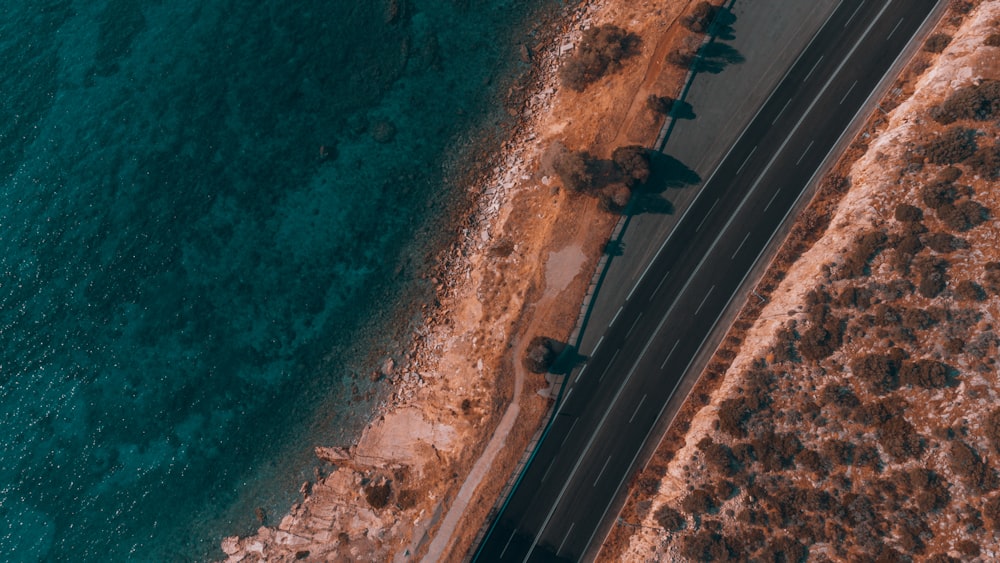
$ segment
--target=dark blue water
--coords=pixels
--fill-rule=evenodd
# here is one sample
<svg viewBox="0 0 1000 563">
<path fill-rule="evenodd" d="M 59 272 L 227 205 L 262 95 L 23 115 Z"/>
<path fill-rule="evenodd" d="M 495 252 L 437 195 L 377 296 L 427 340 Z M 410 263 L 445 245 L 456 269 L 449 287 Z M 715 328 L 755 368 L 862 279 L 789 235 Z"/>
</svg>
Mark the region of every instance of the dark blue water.
<svg viewBox="0 0 1000 563">
<path fill-rule="evenodd" d="M 462 169 L 451 157 L 491 134 L 500 135 L 508 119 L 497 98 L 519 72 L 516 42 L 530 42 L 528 23 L 555 2 L 543 0 L 343 0 L 310 2 L 211 0 L 11 0 L 0 14 L 0 453 L 0 561 L 187 560 L 217 556 L 220 537 L 254 529 L 253 507 L 262 506 L 275 517 L 286 511 L 310 469 L 312 444 L 345 444 L 367 417 L 373 401 L 367 370 L 406 333 L 407 305 L 428 294 L 421 281 L 435 245 L 448 241 L 451 219 L 462 214 Z"/>
</svg>

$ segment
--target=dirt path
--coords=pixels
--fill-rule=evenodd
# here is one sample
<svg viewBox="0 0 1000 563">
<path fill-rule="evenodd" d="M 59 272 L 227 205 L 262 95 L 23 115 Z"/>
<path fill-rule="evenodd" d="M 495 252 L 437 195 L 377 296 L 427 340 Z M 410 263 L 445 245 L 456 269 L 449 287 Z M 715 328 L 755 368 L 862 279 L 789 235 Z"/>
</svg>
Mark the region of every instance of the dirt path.
<svg viewBox="0 0 1000 563">
<path fill-rule="evenodd" d="M 631 81 L 616 80 L 611 92 L 601 97 L 617 101 L 627 99 L 629 103 L 620 105 L 616 116 L 606 116 L 607 121 L 615 122 L 615 130 L 609 142 L 602 143 L 604 150 L 626 144 L 650 144 L 657 136 L 660 119 L 645 108 L 645 100 L 650 94 L 677 95 L 688 72 L 665 63 L 667 53 L 681 45 L 691 34 L 680 22 L 680 16 L 686 13 L 690 0 L 676 2 L 670 8 L 668 22 L 655 25 L 663 30 L 656 33 L 657 41 L 650 54 L 644 58 L 645 66 L 637 66 L 630 72 L 626 69 Z M 453 551 L 459 535 L 469 535 L 468 527 L 481 524 L 474 518 L 467 518 L 467 511 L 476 498 L 475 492 L 490 474 L 499 455 L 506 445 L 520 413 L 527 374 L 519 359 L 523 357 L 525 344 L 532 335 L 545 333 L 552 324 L 551 316 L 543 313 L 556 307 L 556 302 L 566 299 L 561 288 L 547 287 L 544 296 L 534 305 L 530 323 L 515 337 L 513 347 L 514 391 L 513 398 L 485 449 L 466 478 L 422 559 L 428 562 L 441 561 L 459 555 Z M 574 234 L 579 248 L 594 238 L 594 230 L 582 229 Z M 552 277 L 565 278 L 568 264 L 561 264 L 562 268 L 546 272 L 547 283 L 551 285 Z M 600 19 L 621 20 L 624 10 L 619 6 L 614 6 Z M 594 131 L 600 127 L 581 123 L 579 129 Z M 558 258 L 551 253 L 546 263 L 547 267 Z M 576 302 L 580 301 L 576 291 L 569 290 Z M 589 219 L 585 216 L 576 218 L 585 223 Z M 570 279 L 582 272 L 570 272 Z M 602 136 L 595 133 L 594 138 L 600 140 Z M 510 478 L 510 469 L 503 476 Z M 589 212 L 604 213 L 591 208 Z"/>
</svg>

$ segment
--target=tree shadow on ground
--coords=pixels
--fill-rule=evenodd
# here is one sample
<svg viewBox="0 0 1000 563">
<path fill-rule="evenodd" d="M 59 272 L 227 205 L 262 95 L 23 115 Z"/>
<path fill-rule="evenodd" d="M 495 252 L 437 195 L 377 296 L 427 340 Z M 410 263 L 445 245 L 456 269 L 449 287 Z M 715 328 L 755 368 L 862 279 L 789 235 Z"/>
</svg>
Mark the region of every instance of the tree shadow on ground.
<svg viewBox="0 0 1000 563">
<path fill-rule="evenodd" d="M 733 25 L 737 18 L 729 8 L 722 7 L 717 10 L 711 31 L 716 39 L 729 41 L 735 39 Z"/>
<path fill-rule="evenodd" d="M 659 152 L 650 152 L 650 167 L 651 171 L 649 179 L 645 184 L 634 189 L 629 211 L 629 215 L 647 214 L 673 214 L 675 210 L 674 205 L 662 193 L 671 188 L 681 188 L 701 182 L 700 176 L 680 161 L 673 157 Z"/>
<path fill-rule="evenodd" d="M 705 72 L 713 74 L 718 74 L 728 66 L 732 64 L 740 64 L 745 62 L 745 57 L 734 48 L 726 43 L 713 42 L 704 46 L 699 53 L 699 55 L 692 64 L 692 70 L 696 73 L 700 73 Z"/>
<path fill-rule="evenodd" d="M 674 205 L 669 200 L 658 194 L 652 193 L 645 193 L 641 190 L 634 193 L 630 214 L 634 215 L 645 214 L 673 214 L 675 210 Z"/>
<path fill-rule="evenodd" d="M 693 110 L 693 106 L 689 102 L 681 100 L 675 100 L 671 108 L 671 116 L 676 119 L 683 119 L 692 120 L 697 117 Z"/>
<path fill-rule="evenodd" d="M 700 182 L 702 177 L 676 158 L 659 152 L 652 152 L 650 156 L 650 165 L 651 171 L 649 180 L 641 191 L 653 193 L 661 193 L 669 188 L 683 188 Z"/>
<path fill-rule="evenodd" d="M 563 342 L 552 340 L 550 344 L 553 350 L 557 355 L 556 359 L 548 371 L 557 375 L 566 375 L 589 358 L 580 354 L 575 347 Z"/>
<path fill-rule="evenodd" d="M 605 246 L 604 253 L 610 256 L 615 257 L 624 255 L 625 249 L 625 243 L 620 240 L 613 239 L 608 241 Z"/>
</svg>

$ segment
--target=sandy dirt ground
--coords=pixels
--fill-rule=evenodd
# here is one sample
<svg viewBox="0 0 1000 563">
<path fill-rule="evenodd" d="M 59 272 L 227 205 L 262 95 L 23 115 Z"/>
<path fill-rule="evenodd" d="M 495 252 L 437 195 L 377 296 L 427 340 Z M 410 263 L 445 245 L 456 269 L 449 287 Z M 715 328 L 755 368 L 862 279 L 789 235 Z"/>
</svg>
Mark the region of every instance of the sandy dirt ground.
<svg viewBox="0 0 1000 563">
<path fill-rule="evenodd" d="M 395 385 L 393 396 L 354 446 L 317 445 L 318 466 L 314 480 L 302 484 L 302 498 L 276 527 L 263 526 L 252 536 L 226 538 L 221 545 L 229 561 L 402 561 L 418 559 L 457 561 L 464 557 L 552 402 L 537 393 L 548 385 L 542 376 L 526 373 L 520 362 L 524 344 L 537 334 L 565 341 L 575 326 L 581 304 L 610 233 L 620 217 L 600 208 L 597 199 L 568 192 L 539 168 L 540 155 L 555 141 L 606 159 L 618 145 L 653 143 L 663 118 L 644 107 L 649 94 L 677 96 L 687 71 L 662 63 L 670 50 L 701 41 L 679 22 L 694 3 L 687 0 L 653 1 L 593 0 L 576 8 L 540 43 L 525 47 L 536 69 L 533 85 L 511 95 L 510 111 L 521 116 L 521 125 L 500 155 L 483 155 L 496 164 L 491 175 L 472 188 L 479 195 L 475 217 L 461 239 L 440 260 L 444 271 L 436 278 L 439 307 L 425 311 L 426 324 L 415 334 L 415 346 L 406 365 L 384 364 L 381 372 Z M 560 87 L 556 75 L 561 61 L 571 54 L 584 28 L 612 22 L 641 37 L 640 53 L 626 61 L 623 68 L 579 93 Z M 465 482 L 480 483 L 459 501 L 468 507 L 451 520 L 456 526 L 440 529 Z M 485 450 L 492 461 L 468 475 Z M 434 537 L 443 536 L 428 556 Z"/>
<path fill-rule="evenodd" d="M 628 503 L 600 558 L 620 561 L 775 560 L 995 561 L 1000 543 L 1000 427 L 997 322 L 1000 318 L 1000 182 L 1000 87 L 995 100 L 963 102 L 974 110 L 952 122 L 934 118 L 956 92 L 1000 79 L 1000 1 L 954 3 L 824 185 L 849 186 L 849 190 L 821 189 L 758 287 L 768 304 L 749 306 L 735 324 L 645 472 L 635 478 Z M 961 139 L 955 145 L 942 142 L 954 133 Z M 951 214 L 958 208 L 970 210 L 969 216 Z"/>
</svg>

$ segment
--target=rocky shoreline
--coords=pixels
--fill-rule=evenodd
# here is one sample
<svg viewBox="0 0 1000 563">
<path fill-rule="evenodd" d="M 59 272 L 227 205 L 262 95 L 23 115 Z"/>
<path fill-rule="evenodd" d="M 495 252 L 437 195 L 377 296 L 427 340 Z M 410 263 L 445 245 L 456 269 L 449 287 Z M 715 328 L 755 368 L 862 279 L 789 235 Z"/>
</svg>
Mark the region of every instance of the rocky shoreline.
<svg viewBox="0 0 1000 563">
<path fill-rule="evenodd" d="M 486 302 L 490 296 L 481 295 L 483 272 L 508 255 L 517 253 L 517 244 L 503 236 L 502 227 L 522 182 L 531 179 L 530 156 L 536 152 L 540 117 L 551 110 L 552 99 L 558 89 L 556 75 L 560 57 L 571 50 L 580 30 L 605 2 L 593 0 L 571 9 L 557 24 L 541 30 L 542 37 L 534 47 L 522 46 L 521 57 L 532 62 L 528 84 L 510 88 L 506 101 L 507 110 L 518 117 L 509 139 L 497 153 L 476 155 L 491 162 L 486 175 L 472 184 L 474 205 L 469 219 L 457 228 L 457 240 L 441 253 L 430 281 L 434 285 L 435 306 L 424 305 L 421 325 L 414 330 L 411 344 L 399 363 L 387 358 L 372 379 L 385 377 L 393 389 L 389 397 L 378 404 L 374 417 L 355 446 L 316 446 L 315 453 L 321 465 L 316 468 L 314 481 L 301 484 L 302 497 L 275 527 L 261 526 L 252 537 L 227 536 L 220 544 L 229 561 L 353 560 L 357 559 L 410 560 L 425 546 L 427 534 L 462 481 L 455 478 L 476 459 L 467 452 L 479 450 L 476 443 L 498 420 L 499 409 L 473 405 L 471 398 L 458 402 L 459 411 L 483 411 L 473 424 L 446 424 L 442 413 L 455 413 L 453 372 L 447 370 L 448 357 L 455 344 L 484 324 L 500 330 L 490 338 L 506 342 L 518 315 L 510 315 L 502 322 L 472 322 L 460 311 L 470 295 Z M 494 358 L 478 358 L 471 369 L 485 379 L 501 371 L 502 353 Z M 492 397 L 492 404 L 506 403 L 510 397 Z"/>
</svg>

